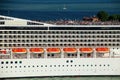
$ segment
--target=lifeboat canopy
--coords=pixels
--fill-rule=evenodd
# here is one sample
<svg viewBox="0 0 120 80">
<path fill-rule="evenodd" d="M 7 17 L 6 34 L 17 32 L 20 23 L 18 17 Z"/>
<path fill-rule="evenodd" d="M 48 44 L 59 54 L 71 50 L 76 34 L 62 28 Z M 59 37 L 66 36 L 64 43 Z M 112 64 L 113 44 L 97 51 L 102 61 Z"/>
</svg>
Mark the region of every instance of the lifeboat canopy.
<svg viewBox="0 0 120 80">
<path fill-rule="evenodd" d="M 30 48 L 30 53 L 44 53 L 44 49 L 42 48 Z"/>
<path fill-rule="evenodd" d="M 5 50 L 0 50 L 0 54 L 7 54 L 7 51 Z"/>
<path fill-rule="evenodd" d="M 63 48 L 63 51 L 66 53 L 77 53 L 77 49 L 75 48 Z"/>
<path fill-rule="evenodd" d="M 47 53 L 60 53 L 61 52 L 60 48 L 47 48 Z"/>
<path fill-rule="evenodd" d="M 24 48 L 13 48 L 12 51 L 12 53 L 27 53 L 27 50 Z"/>
<path fill-rule="evenodd" d="M 96 52 L 99 53 L 109 53 L 110 52 L 109 48 L 96 48 Z"/>
<path fill-rule="evenodd" d="M 91 48 L 81 48 L 79 49 L 81 53 L 92 53 L 93 51 L 93 49 Z"/>
</svg>

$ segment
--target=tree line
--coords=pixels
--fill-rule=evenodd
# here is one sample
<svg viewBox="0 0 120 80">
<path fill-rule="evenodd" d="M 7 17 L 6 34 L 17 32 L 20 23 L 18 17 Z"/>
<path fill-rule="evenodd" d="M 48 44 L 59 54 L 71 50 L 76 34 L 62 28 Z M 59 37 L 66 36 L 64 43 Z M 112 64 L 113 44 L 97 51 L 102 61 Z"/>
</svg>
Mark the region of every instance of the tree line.
<svg viewBox="0 0 120 80">
<path fill-rule="evenodd" d="M 104 21 L 120 21 L 120 14 L 114 14 L 110 15 L 105 11 L 99 11 L 97 14 L 97 18 L 98 16 L 99 20 Z"/>
</svg>

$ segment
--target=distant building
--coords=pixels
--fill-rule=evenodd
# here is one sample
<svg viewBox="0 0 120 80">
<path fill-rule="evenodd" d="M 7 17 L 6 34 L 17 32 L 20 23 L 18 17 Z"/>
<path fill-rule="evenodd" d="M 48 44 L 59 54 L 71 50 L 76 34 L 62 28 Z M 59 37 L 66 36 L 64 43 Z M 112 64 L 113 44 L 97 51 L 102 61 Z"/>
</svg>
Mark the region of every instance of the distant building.
<svg viewBox="0 0 120 80">
<path fill-rule="evenodd" d="M 95 17 L 85 17 L 84 16 L 83 21 L 87 21 L 98 22 L 99 20 L 99 18 Z"/>
</svg>

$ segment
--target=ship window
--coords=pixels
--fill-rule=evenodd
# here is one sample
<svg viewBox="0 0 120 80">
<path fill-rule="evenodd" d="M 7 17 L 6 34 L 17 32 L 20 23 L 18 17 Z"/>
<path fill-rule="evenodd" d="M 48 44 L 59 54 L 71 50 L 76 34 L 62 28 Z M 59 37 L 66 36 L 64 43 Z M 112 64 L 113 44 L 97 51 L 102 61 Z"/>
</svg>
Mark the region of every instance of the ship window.
<svg viewBox="0 0 120 80">
<path fill-rule="evenodd" d="M 69 63 L 69 60 L 67 60 L 66 63 Z"/>
<path fill-rule="evenodd" d="M 15 64 L 17 64 L 17 61 L 15 61 Z"/>
<path fill-rule="evenodd" d="M 2 64 L 4 64 L 3 60 L 1 63 Z"/>
<path fill-rule="evenodd" d="M 40 23 L 31 22 L 27 22 L 27 25 L 44 25 Z"/>
<path fill-rule="evenodd" d="M 55 54 L 51 54 L 52 58 L 54 55 Z"/>
<path fill-rule="evenodd" d="M 65 66 L 68 67 L 68 65 Z"/>
<path fill-rule="evenodd" d="M 19 66 L 20 69 L 22 66 Z"/>
<path fill-rule="evenodd" d="M 73 60 L 70 60 L 71 63 L 73 63 Z"/>
<path fill-rule="evenodd" d="M 13 68 L 13 66 L 10 66 L 10 68 Z"/>
<path fill-rule="evenodd" d="M 9 62 L 12 64 L 13 64 L 13 61 Z"/>
<path fill-rule="evenodd" d="M 0 35 L 0 38 L 2 38 L 2 35 Z"/>
<path fill-rule="evenodd" d="M 8 64 L 8 61 L 6 61 L 6 64 Z"/>
<path fill-rule="evenodd" d="M 2 31 L 0 31 L 0 34 L 2 34 Z"/>
<path fill-rule="evenodd" d="M 31 67 L 36 67 L 34 65 Z"/>
<path fill-rule="evenodd" d="M 30 66 L 27 67 L 30 68 Z"/>
<path fill-rule="evenodd" d="M 6 23 L 2 21 L 1 23 L 0 21 L 0 25 L 4 25 Z"/>
</svg>

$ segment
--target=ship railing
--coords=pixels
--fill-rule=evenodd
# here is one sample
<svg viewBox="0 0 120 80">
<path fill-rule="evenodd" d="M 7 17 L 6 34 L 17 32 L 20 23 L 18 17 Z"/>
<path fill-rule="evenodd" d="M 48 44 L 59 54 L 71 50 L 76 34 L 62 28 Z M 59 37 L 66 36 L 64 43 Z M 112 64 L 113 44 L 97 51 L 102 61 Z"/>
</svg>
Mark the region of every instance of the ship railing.
<svg viewBox="0 0 120 80">
<path fill-rule="evenodd" d="M 43 48 L 44 50 L 44 52 L 42 53 L 31 53 L 29 49 L 31 48 L 26 48 L 27 52 L 25 54 L 21 53 L 13 53 L 11 49 L 7 49 L 6 48 L 7 52 L 6 54 L 0 54 L 0 59 L 3 59 L 4 57 L 5 56 L 10 56 L 8 57 L 12 59 L 17 58 L 23 59 L 30 58 L 28 59 L 35 58 L 120 58 L 120 52 L 119 54 L 120 49 L 115 48 L 117 49 L 108 49 L 110 50 L 106 52 L 102 52 L 101 50 L 101 52 L 96 50 L 96 48 L 91 48 L 94 50 L 91 52 L 82 52 L 78 49 L 80 48 L 76 48 L 76 52 L 74 53 L 70 52 L 66 53 L 63 49 L 64 48 L 60 48 L 60 53 L 56 53 L 52 52 L 54 53 L 50 52 L 52 53 L 47 52 L 47 48 Z M 3 57 L 1 57 L 2 55 Z"/>
</svg>

